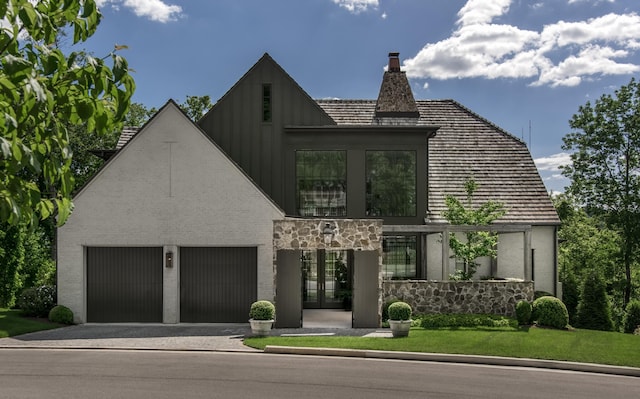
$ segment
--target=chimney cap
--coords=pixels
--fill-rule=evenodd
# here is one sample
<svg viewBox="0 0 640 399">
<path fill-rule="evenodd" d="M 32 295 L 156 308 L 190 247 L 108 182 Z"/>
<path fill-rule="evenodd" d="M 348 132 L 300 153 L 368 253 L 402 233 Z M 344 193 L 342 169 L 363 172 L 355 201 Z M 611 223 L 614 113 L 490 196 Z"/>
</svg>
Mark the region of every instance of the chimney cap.
<svg viewBox="0 0 640 399">
<path fill-rule="evenodd" d="M 389 60 L 388 71 L 393 72 L 399 72 L 400 70 L 399 52 L 390 52 L 389 55 Z"/>
</svg>

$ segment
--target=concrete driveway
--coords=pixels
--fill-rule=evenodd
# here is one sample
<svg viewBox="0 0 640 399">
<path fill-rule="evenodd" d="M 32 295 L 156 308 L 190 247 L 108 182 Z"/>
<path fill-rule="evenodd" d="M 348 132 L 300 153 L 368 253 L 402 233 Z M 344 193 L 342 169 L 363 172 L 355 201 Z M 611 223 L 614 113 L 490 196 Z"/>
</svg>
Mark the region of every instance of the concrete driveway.
<svg viewBox="0 0 640 399">
<path fill-rule="evenodd" d="M 243 345 L 243 336 L 251 334 L 250 327 L 246 324 L 187 325 L 111 324 L 83 324 L 26 334 L 9 338 L 0 339 L 0 347 L 75 348 L 134 349 L 179 350 L 256 351 Z"/>
</svg>

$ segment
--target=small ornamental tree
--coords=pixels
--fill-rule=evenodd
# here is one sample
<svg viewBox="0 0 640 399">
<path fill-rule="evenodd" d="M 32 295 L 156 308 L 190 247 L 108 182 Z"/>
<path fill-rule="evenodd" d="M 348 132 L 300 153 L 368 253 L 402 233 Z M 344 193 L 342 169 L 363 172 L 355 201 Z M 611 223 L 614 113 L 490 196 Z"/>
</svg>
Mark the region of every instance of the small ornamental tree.
<svg viewBox="0 0 640 399">
<path fill-rule="evenodd" d="M 580 301 L 578 305 L 575 326 L 579 328 L 607 331 L 613 330 L 613 324 L 610 306 L 607 295 L 604 281 L 596 270 L 587 275 L 583 283 L 580 295 Z"/>
<path fill-rule="evenodd" d="M 447 195 L 445 199 L 446 209 L 442 215 L 453 225 L 486 226 L 503 216 L 506 212 L 503 204 L 496 201 L 488 201 L 475 207 L 473 205 L 473 196 L 479 186 L 473 178 L 468 178 L 464 184 L 465 191 L 467 195 L 465 204 L 453 195 Z M 461 279 L 471 279 L 475 273 L 478 266 L 476 258 L 488 256 L 494 259 L 497 255 L 497 236 L 488 231 L 466 231 L 464 240 L 459 239 L 454 232 L 449 235 L 449 245 L 454 254 L 452 257 L 459 259 L 463 262 L 464 268 Z"/>
</svg>

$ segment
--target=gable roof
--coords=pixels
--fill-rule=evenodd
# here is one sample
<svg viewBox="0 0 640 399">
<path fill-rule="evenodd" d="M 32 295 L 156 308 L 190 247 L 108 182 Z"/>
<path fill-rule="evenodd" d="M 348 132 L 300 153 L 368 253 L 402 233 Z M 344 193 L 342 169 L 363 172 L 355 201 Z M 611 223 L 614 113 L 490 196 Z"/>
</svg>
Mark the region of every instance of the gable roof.
<svg viewBox="0 0 640 399">
<path fill-rule="evenodd" d="M 86 188 L 92 184 L 95 179 L 107 168 L 113 163 L 118 161 L 116 160 L 136 138 L 145 133 L 146 129 L 151 129 L 155 119 L 160 117 L 163 113 L 171 112 L 186 119 L 192 128 L 203 136 L 241 175 L 280 213 L 284 216 L 284 211 L 273 200 L 270 196 L 265 193 L 262 189 L 228 154 L 197 125 L 193 122 L 185 112 L 173 99 L 169 99 L 141 128 L 129 127 L 125 127 L 121 133 L 116 147 L 115 154 L 109 158 L 85 183 L 74 195 L 74 198 L 79 197 Z"/>
<path fill-rule="evenodd" d="M 491 199 L 505 204 L 508 213 L 496 223 L 517 223 L 537 225 L 553 225 L 561 223 L 541 178 L 525 143 L 453 100 L 417 100 L 417 104 L 420 115 L 417 126 L 430 125 L 440 126 L 435 137 L 429 140 L 428 206 L 430 213 L 428 217 L 430 223 L 447 223 L 441 213 L 446 209 L 445 196 L 452 195 L 462 199 L 466 197 L 463 183 L 469 177 L 473 177 L 479 186 L 474 196 L 474 202 L 481 203 Z M 340 125 L 372 125 L 375 115 L 376 100 L 318 100 L 318 104 Z"/>
<path fill-rule="evenodd" d="M 209 117 L 220 104 L 224 103 L 227 98 L 231 96 L 232 93 L 254 74 L 254 72 L 263 67 L 272 67 L 280 74 L 285 77 L 285 80 L 295 87 L 303 97 L 310 105 L 316 108 L 318 112 L 322 115 L 328 124 L 333 124 L 330 116 L 326 114 L 325 110 L 321 107 L 317 105 L 315 101 L 267 52 L 265 52 L 261 58 L 226 92 L 198 122 L 199 125 Z"/>
</svg>

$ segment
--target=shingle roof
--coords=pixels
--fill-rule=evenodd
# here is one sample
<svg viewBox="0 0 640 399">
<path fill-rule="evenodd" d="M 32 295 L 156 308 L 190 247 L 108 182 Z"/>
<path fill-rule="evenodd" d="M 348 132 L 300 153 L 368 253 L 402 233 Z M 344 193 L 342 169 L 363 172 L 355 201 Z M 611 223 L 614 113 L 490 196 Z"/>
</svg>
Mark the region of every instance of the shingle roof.
<svg viewBox="0 0 640 399">
<path fill-rule="evenodd" d="M 418 125 L 440 126 L 435 137 L 429 140 L 429 199 L 430 221 L 434 223 L 446 223 L 441 214 L 445 209 L 445 195 L 454 195 L 461 199 L 466 198 L 463 183 L 471 175 L 479 185 L 474 197 L 474 202 L 481 203 L 487 200 L 496 200 L 505 204 L 508 212 L 497 223 L 516 223 L 540 225 L 559 224 L 558 216 L 525 143 L 453 100 L 417 100 L 417 104 L 420 115 Z M 321 107 L 340 125 L 369 125 L 373 122 L 376 102 L 372 100 L 317 100 Z"/>
<path fill-rule="evenodd" d="M 116 146 L 116 150 L 120 150 L 138 131 L 140 129 L 137 127 L 124 127 L 121 133 L 117 143 Z"/>
</svg>

